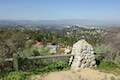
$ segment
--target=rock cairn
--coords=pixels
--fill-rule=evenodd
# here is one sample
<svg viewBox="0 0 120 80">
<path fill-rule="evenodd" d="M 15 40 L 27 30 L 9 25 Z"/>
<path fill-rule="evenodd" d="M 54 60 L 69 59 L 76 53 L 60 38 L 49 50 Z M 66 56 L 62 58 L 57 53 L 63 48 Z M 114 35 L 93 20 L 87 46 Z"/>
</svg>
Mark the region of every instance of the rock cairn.
<svg viewBox="0 0 120 80">
<path fill-rule="evenodd" d="M 94 54 L 93 47 L 88 43 L 84 40 L 80 40 L 74 44 L 72 49 L 72 53 L 70 53 L 74 55 L 75 56 L 70 58 L 71 69 L 78 70 L 78 69 L 89 68 L 96 67 L 95 55 Z"/>
</svg>

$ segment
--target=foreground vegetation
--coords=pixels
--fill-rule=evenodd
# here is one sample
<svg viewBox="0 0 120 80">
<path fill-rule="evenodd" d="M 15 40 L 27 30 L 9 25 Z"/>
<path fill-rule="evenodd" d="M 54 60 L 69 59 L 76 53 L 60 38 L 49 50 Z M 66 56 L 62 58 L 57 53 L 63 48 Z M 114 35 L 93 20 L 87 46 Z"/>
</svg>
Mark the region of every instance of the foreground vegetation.
<svg viewBox="0 0 120 80">
<path fill-rule="evenodd" d="M 41 75 L 48 74 L 50 72 L 58 71 L 65 70 L 69 70 L 70 68 L 70 66 L 68 65 L 69 64 L 62 61 L 60 61 L 55 63 L 54 63 L 47 66 L 43 68 L 37 69 L 30 72 L 26 72 L 18 71 L 19 72 L 14 71 L 9 73 L 7 73 L 1 76 L 1 80 L 29 80 L 30 76 L 33 75 L 37 75 L 37 74 Z M 99 64 L 97 69 L 100 71 L 110 73 L 112 73 L 116 75 L 120 75 L 120 66 L 117 65 L 113 63 L 109 62 L 106 62 L 104 61 Z"/>
<path fill-rule="evenodd" d="M 16 29 L 12 30 L 2 29 L 0 31 L 0 74 L 1 80 L 24 80 L 28 79 L 30 75 L 39 74 L 45 74 L 54 71 L 66 70 L 70 68 L 70 67 L 67 62 L 68 61 L 61 61 L 53 63 L 54 64 L 49 63 L 49 60 L 45 61 L 35 60 L 37 61 L 28 61 L 27 62 L 26 57 L 33 56 L 37 56 L 52 55 L 46 47 L 47 43 L 51 43 L 65 48 L 68 46 L 72 47 L 73 44 L 80 39 L 84 39 L 83 38 L 89 42 L 91 44 L 92 44 L 95 50 L 96 56 L 97 65 L 98 65 L 97 69 L 101 71 L 112 73 L 116 75 L 120 75 L 120 47 L 120 43 L 119 38 L 120 40 L 119 33 L 120 29 L 115 30 L 113 29 L 109 31 L 103 32 L 97 32 L 97 30 L 95 29 L 87 29 L 79 28 L 75 30 L 70 28 L 71 29 L 65 29 L 62 31 L 57 31 L 59 30 L 54 31 L 40 30 L 35 31 L 29 30 L 23 30 L 23 31 Z M 23 65 L 20 67 L 20 71 L 16 72 L 17 71 L 14 71 L 12 64 L 14 63 L 9 62 L 5 63 L 4 60 L 5 58 L 9 58 L 13 57 L 13 54 L 17 54 L 24 59 L 20 61 L 20 65 Z M 41 42 L 43 42 L 44 46 L 43 47 L 38 49 L 39 48 L 34 47 L 36 41 Z M 42 64 L 42 68 L 41 66 Z"/>
<path fill-rule="evenodd" d="M 100 63 L 100 66 L 99 64 L 97 69 L 103 72 L 112 73 L 119 76 L 120 74 L 120 65 L 115 64 L 111 62 L 103 61 Z"/>
<path fill-rule="evenodd" d="M 26 72 L 18 71 L 19 72 L 14 71 L 9 73 L 3 74 L 2 73 L 1 80 L 24 80 L 29 79 L 29 77 L 30 75 L 41 74 L 41 75 L 51 72 L 64 70 L 68 70 L 70 67 L 66 62 L 60 61 L 58 62 L 57 62 L 50 64 L 47 66 L 43 68 L 37 69 L 34 70 L 30 72 Z"/>
</svg>

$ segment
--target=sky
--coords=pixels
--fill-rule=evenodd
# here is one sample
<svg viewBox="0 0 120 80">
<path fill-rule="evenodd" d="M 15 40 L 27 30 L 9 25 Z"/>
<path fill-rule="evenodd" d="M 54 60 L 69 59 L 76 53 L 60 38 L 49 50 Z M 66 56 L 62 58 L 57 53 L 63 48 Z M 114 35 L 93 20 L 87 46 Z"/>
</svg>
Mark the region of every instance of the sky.
<svg viewBox="0 0 120 80">
<path fill-rule="evenodd" d="M 70 19 L 81 19 L 98 20 L 119 20 L 120 22 L 120 0 L 0 0 L 0 19 L 9 20 L 53 20 Z"/>
</svg>

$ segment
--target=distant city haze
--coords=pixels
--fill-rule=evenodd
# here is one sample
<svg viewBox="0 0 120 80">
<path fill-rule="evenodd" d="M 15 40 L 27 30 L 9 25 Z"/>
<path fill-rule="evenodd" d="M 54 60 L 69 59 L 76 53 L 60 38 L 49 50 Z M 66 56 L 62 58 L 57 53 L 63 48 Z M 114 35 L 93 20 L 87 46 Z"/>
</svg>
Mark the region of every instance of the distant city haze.
<svg viewBox="0 0 120 80">
<path fill-rule="evenodd" d="M 119 24 L 120 18 L 120 0 L 0 0 L 0 20 L 56 20 L 73 19 L 79 19 L 92 20 L 96 20 L 111 21 L 116 22 L 116 20 Z"/>
</svg>

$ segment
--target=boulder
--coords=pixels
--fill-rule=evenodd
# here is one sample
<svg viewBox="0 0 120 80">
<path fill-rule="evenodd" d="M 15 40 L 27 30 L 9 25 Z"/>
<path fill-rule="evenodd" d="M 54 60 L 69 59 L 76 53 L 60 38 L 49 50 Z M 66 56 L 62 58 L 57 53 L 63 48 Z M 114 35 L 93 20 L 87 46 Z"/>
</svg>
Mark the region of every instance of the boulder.
<svg viewBox="0 0 120 80">
<path fill-rule="evenodd" d="M 91 68 L 96 66 L 96 64 L 94 52 L 93 47 L 86 41 L 82 39 L 83 40 L 80 40 L 74 44 L 72 50 L 71 54 L 72 54 L 75 56 L 70 58 L 71 69 L 77 70 L 78 69 L 87 68 Z"/>
</svg>

